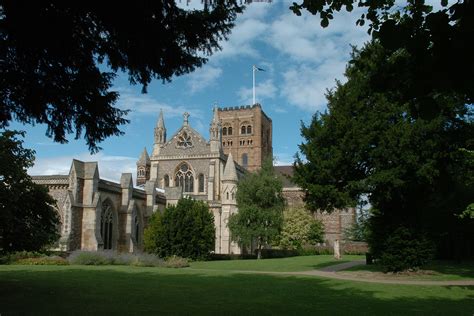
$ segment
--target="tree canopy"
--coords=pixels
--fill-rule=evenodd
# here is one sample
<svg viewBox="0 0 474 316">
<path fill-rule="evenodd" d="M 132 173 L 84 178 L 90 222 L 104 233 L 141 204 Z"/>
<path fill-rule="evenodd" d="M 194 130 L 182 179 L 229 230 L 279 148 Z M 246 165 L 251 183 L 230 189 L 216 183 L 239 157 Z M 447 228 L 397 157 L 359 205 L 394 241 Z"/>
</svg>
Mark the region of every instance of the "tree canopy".
<svg viewBox="0 0 474 316">
<path fill-rule="evenodd" d="M 49 194 L 45 187 L 35 184 L 27 174 L 25 170 L 33 165 L 35 151 L 23 148 L 22 141 L 17 137 L 23 134 L 19 132 L 5 131 L 0 134 L 0 248 L 0 252 L 6 252 L 23 250 L 32 251 L 39 250 L 57 241 L 59 237 L 59 215 L 53 207 L 56 202 Z"/>
<path fill-rule="evenodd" d="M 237 203 L 239 209 L 238 213 L 231 215 L 228 223 L 231 233 L 232 239 L 248 249 L 252 249 L 255 244 L 257 251 L 257 257 L 261 259 L 261 251 L 262 247 L 271 244 L 279 235 L 282 228 L 283 220 L 283 210 L 285 205 L 285 201 L 282 195 L 282 184 L 280 179 L 275 175 L 271 160 L 267 159 L 263 164 L 259 171 L 252 173 L 247 173 L 244 178 L 239 181 L 236 195 Z"/>
<path fill-rule="evenodd" d="M 145 250 L 156 254 L 162 257 L 166 257 L 174 255 L 188 258 L 199 259 L 205 258 L 210 252 L 214 250 L 215 236 L 214 219 L 212 214 L 209 210 L 208 205 L 202 201 L 197 201 L 190 199 L 184 198 L 179 200 L 176 206 L 172 205 L 167 207 L 163 213 L 157 212 L 153 214 L 149 221 L 149 224 L 144 233 L 144 238 Z"/>
<path fill-rule="evenodd" d="M 142 0 L 112 3 L 86 0 L 76 2 L 52 0 L 43 1 L 1 0 L 0 5 L 0 106 L 0 128 L 6 127 L 13 120 L 28 124 L 47 124 L 47 135 L 60 143 L 67 142 L 66 134 L 75 133 L 75 138 L 81 138 L 82 132 L 91 152 L 97 151 L 99 142 L 112 135 L 121 135 L 120 126 L 129 122 L 125 117 L 127 111 L 114 107 L 119 93 L 110 90 L 113 79 L 118 71 L 127 72 L 131 84 L 141 84 L 144 92 L 152 79 L 168 81 L 173 77 L 188 73 L 203 65 L 214 50 L 219 49 L 219 41 L 227 38 L 237 14 L 243 10 L 234 0 L 217 0 L 203 10 L 187 11 L 179 8 L 174 1 L 148 1 Z"/>
<path fill-rule="evenodd" d="M 347 83 L 337 83 L 336 88 L 328 93 L 328 112 L 314 115 L 309 126 L 302 125 L 302 134 L 305 140 L 300 146 L 302 156 L 298 156 L 295 165 L 295 179 L 307 192 L 306 200 L 311 208 L 329 210 L 356 205 L 362 195 L 366 195 L 375 211 L 371 219 L 372 251 L 383 251 L 382 245 L 388 234 L 402 226 L 416 232 L 427 231 L 434 240 L 438 241 L 439 249 L 447 246 L 449 240 L 465 238 L 462 244 L 470 243 L 473 247 L 472 223 L 470 228 L 456 216 L 464 212 L 474 196 L 474 186 L 472 181 L 474 166 L 469 155 L 474 146 L 473 106 L 468 104 L 461 94 L 440 92 L 430 100 L 420 99 L 406 100 L 407 86 L 403 81 L 413 82 L 413 74 L 407 65 L 411 64 L 411 54 L 401 50 L 394 52 L 385 48 L 376 40 L 359 50 L 355 50 L 346 71 Z M 379 91 L 374 81 L 374 75 L 385 71 L 387 76 L 400 83 L 389 91 Z M 396 78 L 400 71 L 407 76 Z M 435 111 L 426 111 L 426 107 L 438 109 Z M 403 65 L 402 70 L 392 71 Z"/>
</svg>

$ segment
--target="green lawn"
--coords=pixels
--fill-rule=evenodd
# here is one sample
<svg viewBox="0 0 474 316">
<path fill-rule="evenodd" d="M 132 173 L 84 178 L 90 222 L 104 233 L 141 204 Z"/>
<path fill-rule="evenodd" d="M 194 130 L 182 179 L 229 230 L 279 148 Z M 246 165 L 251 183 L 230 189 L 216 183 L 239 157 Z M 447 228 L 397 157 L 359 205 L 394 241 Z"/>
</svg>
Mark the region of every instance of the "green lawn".
<svg viewBox="0 0 474 316">
<path fill-rule="evenodd" d="M 433 262 L 425 266 L 419 271 L 410 273 L 390 274 L 384 274 L 381 267 L 377 265 L 366 265 L 356 266 L 346 270 L 339 272 L 340 274 L 349 275 L 367 278 L 397 279 L 406 280 L 408 279 L 413 280 L 430 280 L 434 281 L 457 280 L 462 280 L 474 279 L 474 261 L 455 262 L 451 261 L 433 261 Z"/>
<path fill-rule="evenodd" d="M 281 272 L 304 271 L 319 269 L 331 265 L 357 260 L 365 259 L 366 256 L 346 255 L 340 260 L 335 260 L 332 255 L 322 255 L 320 256 L 304 256 L 284 258 L 274 259 L 250 260 L 234 260 L 212 261 L 203 261 L 191 263 L 191 267 L 197 269 L 227 270 L 250 271 L 272 271 Z"/>
<path fill-rule="evenodd" d="M 392 285 L 353 282 L 312 277 L 250 274 L 235 273 L 228 271 L 181 269 L 149 268 L 118 266 L 91 267 L 87 266 L 0 266 L 0 312 L 1 316 L 14 315 L 46 315 L 103 314 L 130 315 L 187 314 L 191 315 L 210 314 L 218 315 L 249 314 L 274 315 L 278 314 L 323 315 L 333 314 L 346 315 L 447 315 L 474 315 L 474 287 L 451 286 L 447 287 L 435 286 Z"/>
</svg>

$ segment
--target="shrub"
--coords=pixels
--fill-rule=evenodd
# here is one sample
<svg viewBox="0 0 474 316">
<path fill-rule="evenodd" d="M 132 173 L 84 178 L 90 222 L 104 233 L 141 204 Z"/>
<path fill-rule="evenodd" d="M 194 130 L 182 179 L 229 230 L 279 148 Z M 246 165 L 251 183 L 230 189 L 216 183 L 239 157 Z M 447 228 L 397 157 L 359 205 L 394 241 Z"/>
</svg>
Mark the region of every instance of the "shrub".
<svg viewBox="0 0 474 316">
<path fill-rule="evenodd" d="M 68 258 L 69 264 L 86 265 L 109 265 L 114 264 L 115 260 L 114 259 L 115 253 L 111 251 L 74 251 Z"/>
<path fill-rule="evenodd" d="M 391 233 L 385 242 L 385 248 L 380 258 L 380 263 L 385 273 L 386 272 L 397 272 L 412 269 L 417 269 L 425 264 L 434 257 L 434 244 L 423 234 L 416 238 L 414 233 L 405 227 L 399 227 Z"/>
<path fill-rule="evenodd" d="M 217 254 L 213 253 L 212 255 L 211 253 L 207 259 L 211 261 L 226 260 L 238 260 L 253 259 L 257 259 L 257 255 L 251 254 Z"/>
<path fill-rule="evenodd" d="M 207 205 L 202 201 L 196 201 L 188 198 L 179 200 L 176 206 L 168 206 L 162 214 L 158 212 L 154 213 L 150 219 L 149 224 L 144 233 L 144 237 L 145 251 L 154 253 L 161 257 L 166 257 L 174 255 L 194 259 L 198 259 L 206 258 L 214 248 L 215 236 L 214 219 Z"/>
<path fill-rule="evenodd" d="M 168 268 L 178 268 L 189 267 L 189 263 L 187 259 L 185 258 L 180 257 L 176 256 L 172 256 L 165 259 L 164 266 Z"/>
<path fill-rule="evenodd" d="M 295 209 L 291 208 L 283 212 L 283 226 L 278 243 L 279 248 L 292 249 L 297 249 L 302 248 L 303 245 L 308 243 L 315 244 L 323 241 L 324 233 L 324 228 L 322 222 L 314 218 L 309 211 L 303 208 L 297 208 Z"/>
<path fill-rule="evenodd" d="M 25 265 L 68 265 L 69 263 L 67 260 L 61 257 L 57 256 L 45 256 L 43 257 L 39 257 L 25 258 L 19 259 L 13 262 L 12 263 L 12 264 Z"/>
<path fill-rule="evenodd" d="M 298 249 L 298 255 L 301 256 L 321 255 L 329 255 L 333 254 L 333 248 L 329 246 L 311 246 L 309 247 L 307 246 L 300 249 Z"/>
<path fill-rule="evenodd" d="M 146 267 L 165 267 L 166 265 L 164 261 L 164 260 L 153 254 L 142 253 L 134 255 L 134 259 L 131 263 L 131 265 L 135 266 Z"/>
</svg>

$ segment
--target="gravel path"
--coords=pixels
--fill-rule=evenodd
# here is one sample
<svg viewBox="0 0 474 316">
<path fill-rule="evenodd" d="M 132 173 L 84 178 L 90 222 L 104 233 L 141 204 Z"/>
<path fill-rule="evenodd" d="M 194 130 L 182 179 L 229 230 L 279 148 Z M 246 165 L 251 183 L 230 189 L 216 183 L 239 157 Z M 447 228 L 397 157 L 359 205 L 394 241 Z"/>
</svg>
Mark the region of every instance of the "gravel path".
<svg viewBox="0 0 474 316">
<path fill-rule="evenodd" d="M 317 270 L 293 272 L 258 271 L 240 270 L 232 270 L 226 271 L 231 273 L 254 274 L 283 275 L 311 276 L 315 276 L 319 277 L 360 282 L 389 284 L 412 285 L 445 286 L 474 286 L 474 280 L 452 280 L 440 281 L 418 280 L 387 279 L 377 278 L 365 278 L 343 274 L 339 274 L 336 272 L 355 266 L 365 264 L 364 260 L 359 260 L 330 266 Z M 223 270 L 205 269 L 200 269 L 188 268 L 191 270 L 206 270 L 221 271 Z"/>
</svg>

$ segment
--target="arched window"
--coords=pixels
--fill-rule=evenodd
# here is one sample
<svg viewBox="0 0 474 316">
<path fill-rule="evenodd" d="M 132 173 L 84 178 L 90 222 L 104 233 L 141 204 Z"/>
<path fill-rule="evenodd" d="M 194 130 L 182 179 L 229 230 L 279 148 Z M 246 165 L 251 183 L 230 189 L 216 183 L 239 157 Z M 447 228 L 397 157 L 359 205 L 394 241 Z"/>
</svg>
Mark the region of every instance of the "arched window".
<svg viewBox="0 0 474 316">
<path fill-rule="evenodd" d="M 246 153 L 242 154 L 242 165 L 243 167 L 247 167 L 248 163 L 248 157 Z"/>
<path fill-rule="evenodd" d="M 203 174 L 199 174 L 198 180 L 199 184 L 199 192 L 204 192 L 204 181 L 205 179 Z"/>
<path fill-rule="evenodd" d="M 234 192 L 232 192 L 232 200 L 234 200 L 235 196 Z"/>
<path fill-rule="evenodd" d="M 227 127 L 224 127 L 223 130 L 223 135 L 227 135 Z"/>
<path fill-rule="evenodd" d="M 228 201 L 229 199 L 229 192 L 226 192 L 226 197 Z"/>
<path fill-rule="evenodd" d="M 106 251 L 108 249 L 112 249 L 112 245 L 113 223 L 113 219 L 112 206 L 109 201 L 105 201 L 102 205 L 101 223 L 100 230 L 101 235 L 103 242 L 103 247 Z"/>
<path fill-rule="evenodd" d="M 246 134 L 246 128 L 247 127 L 243 126 L 241 128 L 241 134 Z"/>
<path fill-rule="evenodd" d="M 138 171 L 138 176 L 140 177 L 144 177 L 145 175 L 145 170 L 142 168 L 141 167 Z"/>
<path fill-rule="evenodd" d="M 187 163 L 182 163 L 177 170 L 176 174 L 175 175 L 175 185 L 181 187 L 184 193 L 185 192 L 193 192 L 194 190 L 194 176 L 190 168 Z"/>
<path fill-rule="evenodd" d="M 135 236 L 135 240 L 137 244 L 139 243 L 140 229 L 138 215 L 135 215 L 134 220 Z"/>
<path fill-rule="evenodd" d="M 169 176 L 166 174 L 164 177 L 164 187 L 169 187 Z"/>
<path fill-rule="evenodd" d="M 251 134 L 252 132 L 252 128 L 249 124 L 247 127 L 247 134 Z"/>
<path fill-rule="evenodd" d="M 232 127 L 228 127 L 228 135 L 232 135 Z"/>
</svg>

